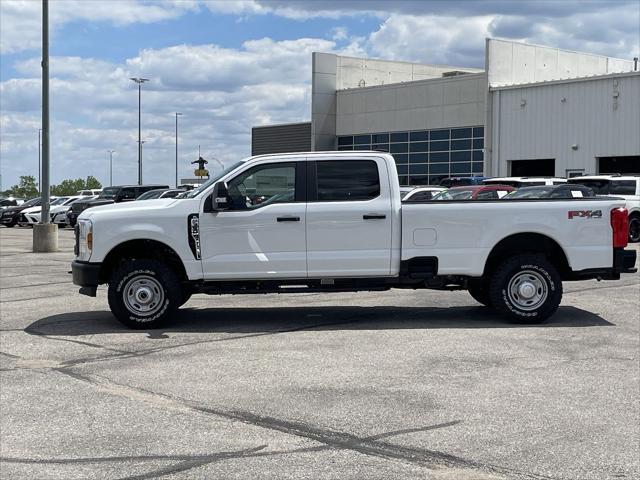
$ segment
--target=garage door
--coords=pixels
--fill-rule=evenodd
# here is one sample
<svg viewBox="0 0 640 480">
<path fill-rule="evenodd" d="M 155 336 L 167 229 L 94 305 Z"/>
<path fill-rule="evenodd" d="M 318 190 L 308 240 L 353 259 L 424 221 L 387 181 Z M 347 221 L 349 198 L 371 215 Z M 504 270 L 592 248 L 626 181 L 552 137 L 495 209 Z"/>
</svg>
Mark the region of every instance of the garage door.
<svg viewBox="0 0 640 480">
<path fill-rule="evenodd" d="M 612 174 L 616 173 L 623 174 L 640 174 L 640 156 L 621 156 L 617 157 L 598 157 L 598 174 Z"/>
<path fill-rule="evenodd" d="M 555 176 L 555 159 L 532 159 L 528 160 L 513 160 L 509 162 L 510 166 L 510 176 L 547 176 L 551 177 Z"/>
</svg>

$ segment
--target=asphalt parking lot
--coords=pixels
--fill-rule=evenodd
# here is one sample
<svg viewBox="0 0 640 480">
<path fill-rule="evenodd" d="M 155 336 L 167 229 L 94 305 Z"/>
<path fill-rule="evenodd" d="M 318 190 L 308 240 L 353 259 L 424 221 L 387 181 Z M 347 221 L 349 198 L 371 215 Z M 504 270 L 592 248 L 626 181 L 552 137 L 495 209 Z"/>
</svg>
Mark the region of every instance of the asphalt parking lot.
<svg viewBox="0 0 640 480">
<path fill-rule="evenodd" d="M 396 291 L 381 293 L 192 297 L 170 328 L 145 332 L 125 330 L 109 313 L 104 287 L 95 299 L 78 295 L 69 274 L 74 234 L 69 230 L 60 231 L 60 253 L 31 254 L 31 229 L 0 229 L 0 358 L 1 362 L 0 475 L 3 479 L 299 478 L 436 479 L 627 479 L 640 478 L 640 284 L 638 275 L 625 275 L 621 281 L 566 283 L 562 307 L 552 320 L 541 326 L 512 326 L 472 300 L 466 292 Z"/>
</svg>

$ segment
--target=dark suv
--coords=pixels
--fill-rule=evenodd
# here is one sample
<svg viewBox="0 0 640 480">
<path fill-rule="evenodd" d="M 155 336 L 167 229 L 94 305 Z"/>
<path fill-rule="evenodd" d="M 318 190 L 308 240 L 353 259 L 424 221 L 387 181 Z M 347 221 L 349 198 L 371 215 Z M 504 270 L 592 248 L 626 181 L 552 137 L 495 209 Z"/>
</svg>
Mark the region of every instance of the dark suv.
<svg viewBox="0 0 640 480">
<path fill-rule="evenodd" d="M 0 224 L 4 225 L 7 227 L 11 228 L 18 224 L 20 214 L 24 209 L 41 205 L 41 199 L 42 198 L 38 197 L 25 202 L 20 205 L 12 206 L 3 209 L 0 213 Z"/>
<path fill-rule="evenodd" d="M 97 198 L 85 201 L 74 202 L 67 213 L 70 225 L 74 226 L 80 213 L 88 208 L 122 202 L 135 200 L 144 193 L 151 190 L 162 189 L 169 189 L 168 185 L 152 184 L 154 185 L 129 185 L 105 187 Z"/>
</svg>

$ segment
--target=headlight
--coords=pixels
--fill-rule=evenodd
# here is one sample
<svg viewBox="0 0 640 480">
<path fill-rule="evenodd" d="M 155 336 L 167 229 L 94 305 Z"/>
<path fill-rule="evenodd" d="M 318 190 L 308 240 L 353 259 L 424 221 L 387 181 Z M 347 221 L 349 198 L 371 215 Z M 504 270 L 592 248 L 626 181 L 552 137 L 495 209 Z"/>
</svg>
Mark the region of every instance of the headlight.
<svg viewBox="0 0 640 480">
<path fill-rule="evenodd" d="M 78 220 L 78 250 L 77 259 L 83 261 L 89 261 L 92 252 L 93 240 L 93 230 L 92 221 L 85 219 Z"/>
</svg>

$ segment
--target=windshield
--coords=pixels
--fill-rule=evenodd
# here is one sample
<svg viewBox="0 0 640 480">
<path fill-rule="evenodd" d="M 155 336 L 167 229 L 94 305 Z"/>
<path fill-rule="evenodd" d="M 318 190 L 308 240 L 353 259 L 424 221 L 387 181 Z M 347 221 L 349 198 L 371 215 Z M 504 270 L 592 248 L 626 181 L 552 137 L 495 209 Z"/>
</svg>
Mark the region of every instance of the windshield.
<svg viewBox="0 0 640 480">
<path fill-rule="evenodd" d="M 165 190 L 151 190 L 147 192 L 146 192 L 139 196 L 136 200 L 143 200 L 159 198 L 160 196 L 164 191 Z"/>
<path fill-rule="evenodd" d="M 462 200 L 471 199 L 471 198 L 475 190 L 463 190 L 465 189 L 458 190 L 452 189 L 450 190 L 444 191 L 435 196 L 432 200 Z"/>
<path fill-rule="evenodd" d="M 611 181 L 607 179 L 569 179 L 568 182 L 572 184 L 577 184 L 586 186 L 590 188 L 597 194 L 605 195 L 609 193 Z"/>
<path fill-rule="evenodd" d="M 41 200 L 39 196 L 38 198 L 35 198 L 23 203 L 22 206 L 23 207 L 28 207 L 40 205 Z"/>
<path fill-rule="evenodd" d="M 67 197 L 60 197 L 56 199 L 51 201 L 50 204 L 52 206 L 60 205 L 65 203 L 69 198 Z"/>
<path fill-rule="evenodd" d="M 98 197 L 99 198 L 110 199 L 115 198 L 120 189 L 121 188 L 115 187 L 111 188 L 106 188 L 102 191 Z"/>
<path fill-rule="evenodd" d="M 549 196 L 553 190 L 553 188 L 545 187 L 525 187 L 510 193 L 504 197 L 509 199 L 520 198 L 540 198 Z"/>
<path fill-rule="evenodd" d="M 241 161 L 235 163 L 229 167 L 225 169 L 215 176 L 210 178 L 207 182 L 204 183 L 190 191 L 185 194 L 181 194 L 178 198 L 194 198 L 216 182 L 221 178 L 238 167 L 242 165 L 245 161 Z"/>
</svg>

